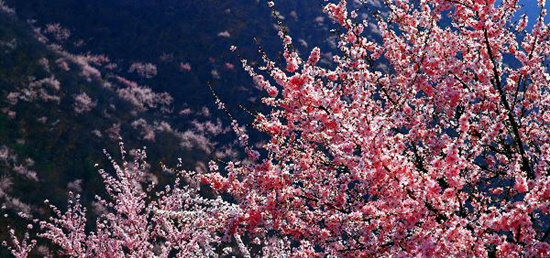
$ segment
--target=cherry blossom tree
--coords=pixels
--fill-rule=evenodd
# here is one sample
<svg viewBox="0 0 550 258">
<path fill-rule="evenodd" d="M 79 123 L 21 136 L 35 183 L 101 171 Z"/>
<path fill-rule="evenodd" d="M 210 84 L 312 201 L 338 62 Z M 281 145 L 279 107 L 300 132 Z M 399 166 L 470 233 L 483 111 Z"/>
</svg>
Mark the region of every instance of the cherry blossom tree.
<svg viewBox="0 0 550 258">
<path fill-rule="evenodd" d="M 157 75 L 157 68 L 154 64 L 150 63 L 144 63 L 136 62 L 131 65 L 128 71 L 128 72 L 132 73 L 134 72 L 144 78 L 152 78 Z"/>
<path fill-rule="evenodd" d="M 546 257 L 550 255 L 550 124 L 549 27 L 543 22 L 546 16 L 545 1 L 539 1 L 540 13 L 531 30 L 526 30 L 527 18 L 515 16 L 520 7 L 518 0 L 455 0 L 385 1 L 382 9 L 365 11 L 348 9 L 350 4 L 342 0 L 325 6 L 325 12 L 340 26 L 338 47 L 340 52 L 333 57 L 335 66 L 331 68 L 318 65 L 322 51 L 315 47 L 307 59 L 301 58 L 284 29 L 279 32 L 284 44 L 284 65 L 273 61 L 263 52 L 264 66 L 252 67 L 243 59 L 244 68 L 267 94 L 262 102 L 271 107 L 271 112 L 256 115 L 254 126 L 268 135 L 269 140 L 260 151 L 249 146 L 247 132 L 234 125 L 250 159 L 246 162 L 229 162 L 223 169 L 212 163 L 212 172 L 201 180 L 220 193 L 230 193 L 243 212 L 225 227 L 230 233 L 241 235 L 264 248 L 264 255 L 276 248 L 298 256 L 413 256 Z M 370 40 L 364 30 L 374 24 L 380 31 L 380 40 Z M 268 236 L 277 236 L 275 245 Z"/>
<path fill-rule="evenodd" d="M 73 95 L 74 101 L 73 108 L 76 113 L 79 114 L 91 111 L 91 110 L 98 104 L 91 99 L 86 93 L 83 92 L 74 96 Z"/>
<path fill-rule="evenodd" d="M 181 165 L 171 173 L 179 175 L 172 185 L 160 189 L 150 180 L 149 165 L 145 162 L 146 154 L 144 150 L 131 151 L 135 159 L 131 162 L 125 161 L 126 151 L 121 144 L 122 164 L 117 163 L 114 158 L 106 154 L 113 166 L 114 174 L 102 169 L 98 170 L 103 179 L 108 195 L 107 199 L 96 196 L 95 210 L 100 213 L 97 217 L 95 230 L 89 231 L 85 229 L 87 222 L 87 209 L 81 204 L 79 195 L 71 193 L 66 211 L 62 211 L 53 205 L 49 205 L 54 215 L 46 220 L 33 220 L 40 228 L 39 237 L 48 240 L 56 246 L 58 255 L 70 257 L 211 257 L 222 249 L 222 239 L 241 239 L 235 235 L 223 235 L 223 226 L 231 216 L 238 211 L 238 207 L 222 200 L 221 198 L 205 198 L 200 195 L 200 188 L 193 172 L 181 170 Z M 27 257 L 37 242 L 26 233 L 22 241 L 18 239 L 14 231 L 10 228 L 11 244 L 4 243 L 15 257 Z M 25 218 L 31 218 L 26 214 L 20 214 Z M 29 223 L 29 230 L 34 227 Z"/>
</svg>

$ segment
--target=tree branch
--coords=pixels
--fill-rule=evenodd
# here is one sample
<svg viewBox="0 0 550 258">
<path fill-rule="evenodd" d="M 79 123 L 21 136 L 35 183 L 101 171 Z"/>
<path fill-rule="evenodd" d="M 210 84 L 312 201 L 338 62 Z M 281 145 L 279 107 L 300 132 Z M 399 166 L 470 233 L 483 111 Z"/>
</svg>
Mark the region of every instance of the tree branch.
<svg viewBox="0 0 550 258">
<path fill-rule="evenodd" d="M 522 170 L 526 172 L 529 179 L 534 179 L 535 175 L 531 169 L 524 145 L 519 132 L 519 126 L 513 114 L 513 112 L 507 99 L 501 82 L 500 77 L 495 59 L 489 41 L 487 30 L 484 25 L 483 29 L 484 37 L 489 57 L 492 63 L 493 72 L 494 80 L 491 80 L 496 87 L 499 93 L 501 101 L 507 111 L 508 119 L 511 125 L 517 147 L 520 153 L 522 162 Z"/>
</svg>

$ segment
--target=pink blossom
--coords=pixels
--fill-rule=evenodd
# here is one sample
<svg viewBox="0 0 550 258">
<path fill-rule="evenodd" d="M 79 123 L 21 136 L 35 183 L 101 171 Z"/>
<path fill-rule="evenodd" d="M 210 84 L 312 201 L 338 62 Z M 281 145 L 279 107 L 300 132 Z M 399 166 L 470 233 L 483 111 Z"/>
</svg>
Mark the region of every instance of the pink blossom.
<svg viewBox="0 0 550 258">
<path fill-rule="evenodd" d="M 97 103 L 92 100 L 86 93 L 80 93 L 82 94 L 75 95 L 74 98 L 74 102 L 73 106 L 76 113 L 79 114 L 91 111 L 97 104 Z"/>
<path fill-rule="evenodd" d="M 1 12 L 8 15 L 13 15 L 15 14 L 15 10 L 14 9 L 9 7 L 10 6 L 7 6 L 3 0 L 0 0 L 0 12 Z"/>
<path fill-rule="evenodd" d="M 220 37 L 228 38 L 232 36 L 231 35 L 228 31 L 221 31 L 223 32 L 219 32 L 218 35 Z"/>
<path fill-rule="evenodd" d="M 157 75 L 157 68 L 154 64 L 150 63 L 146 63 L 136 62 L 131 65 L 128 71 L 128 72 L 132 73 L 134 72 L 138 74 L 140 76 L 144 78 L 152 78 Z"/>
<path fill-rule="evenodd" d="M 69 65 L 64 59 L 60 58 L 56 60 L 56 63 L 59 68 L 65 71 L 70 71 L 70 69 Z"/>
<path fill-rule="evenodd" d="M 524 193 L 528 191 L 529 190 L 528 187 L 526 179 L 524 177 L 518 176 L 520 177 L 516 177 L 515 180 L 514 189 L 520 193 Z"/>
<path fill-rule="evenodd" d="M 63 27 L 58 23 L 54 24 L 46 24 L 44 32 L 47 34 L 53 35 L 54 39 L 60 42 L 66 41 L 71 35 L 71 32 L 67 29 Z"/>
<path fill-rule="evenodd" d="M 134 82 L 118 76 L 117 80 L 127 88 L 117 89 L 118 96 L 123 99 L 128 101 L 135 106 L 138 111 L 144 111 L 150 108 L 155 108 L 159 107 L 164 112 L 170 112 L 169 107 L 174 99 L 167 93 L 158 93 L 154 92 L 149 88 L 141 86 Z"/>
<path fill-rule="evenodd" d="M 235 65 L 234 65 L 230 63 L 226 62 L 224 65 L 224 68 L 227 70 L 235 70 Z"/>
<path fill-rule="evenodd" d="M 153 127 L 148 124 L 146 120 L 142 119 L 140 119 L 131 123 L 131 126 L 135 129 L 141 129 L 141 135 L 143 139 L 148 141 L 153 142 L 155 141 L 155 133 Z"/>
<path fill-rule="evenodd" d="M 180 70 L 183 71 L 187 71 L 187 72 L 191 71 L 191 65 L 188 63 L 180 63 Z"/>
</svg>

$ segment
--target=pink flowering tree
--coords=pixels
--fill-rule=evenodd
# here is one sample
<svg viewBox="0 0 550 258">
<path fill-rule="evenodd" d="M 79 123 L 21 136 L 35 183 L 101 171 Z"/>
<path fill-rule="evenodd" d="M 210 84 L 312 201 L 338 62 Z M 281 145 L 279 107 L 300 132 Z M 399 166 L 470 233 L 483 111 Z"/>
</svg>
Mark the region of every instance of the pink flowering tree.
<svg viewBox="0 0 550 258">
<path fill-rule="evenodd" d="M 140 76 L 144 78 L 152 78 L 157 75 L 157 68 L 154 64 L 150 63 L 144 63 L 136 62 L 131 65 L 128 71 L 128 72 L 132 73 L 136 73 Z"/>
<path fill-rule="evenodd" d="M 245 236 L 264 248 L 264 254 L 274 248 L 305 257 L 329 254 L 339 256 L 413 256 L 546 257 L 550 255 L 550 93 L 550 76 L 546 67 L 550 52 L 549 29 L 545 22 L 544 1 L 538 1 L 541 11 L 531 30 L 526 30 L 527 18 L 514 15 L 520 8 L 517 0 L 456 0 L 386 1 L 380 12 L 369 12 L 363 17 L 359 11 L 348 10 L 349 4 L 343 0 L 325 5 L 325 12 L 341 27 L 338 45 L 340 53 L 333 56 L 334 68 L 320 66 L 321 50 L 315 47 L 307 59 L 301 58 L 293 46 L 291 37 L 281 30 L 280 35 L 284 43 L 284 64 L 276 63 L 264 55 L 265 64 L 258 69 L 242 62 L 256 84 L 268 93 L 263 102 L 272 108 L 269 113 L 256 115 L 254 127 L 270 136 L 268 141 L 259 152 L 248 145 L 246 132 L 234 126 L 249 155 L 249 162 L 230 162 L 223 168 L 212 167 L 213 172 L 202 179 L 219 193 L 230 193 L 236 200 L 243 212 L 225 227 L 231 233 Z M 370 23 L 379 28 L 381 41 L 369 40 L 364 30 Z M 276 244 L 267 236 L 277 236 Z"/>
<path fill-rule="evenodd" d="M 145 162 L 146 156 L 145 151 L 139 150 L 133 152 L 134 159 L 132 162 L 124 161 L 126 153 L 122 146 L 122 165 L 106 154 L 112 164 L 114 173 L 99 169 L 108 194 L 107 198 L 96 197 L 94 209 L 98 216 L 93 231 L 86 230 L 87 222 L 87 210 L 80 202 L 80 196 L 71 193 L 66 211 L 62 211 L 53 205 L 49 205 L 54 215 L 46 220 L 33 220 L 34 223 L 39 225 L 39 237 L 47 240 L 54 245 L 55 254 L 69 257 L 211 257 L 225 248 L 226 253 L 242 253 L 247 251 L 229 250 L 231 247 L 221 245 L 234 239 L 243 246 L 240 236 L 223 234 L 223 225 L 227 224 L 226 220 L 231 219 L 231 215 L 238 211 L 238 207 L 222 200 L 221 198 L 205 198 L 200 195 L 200 188 L 194 173 L 178 169 L 171 171 L 179 176 L 172 185 L 159 189 L 155 184 L 150 182 L 149 165 Z M 14 256 L 20 258 L 28 257 L 37 242 L 27 232 L 21 241 L 11 228 L 11 243 L 4 242 Z M 28 230 L 33 230 L 33 224 L 29 224 Z M 23 213 L 22 217 L 29 217 Z"/>
</svg>

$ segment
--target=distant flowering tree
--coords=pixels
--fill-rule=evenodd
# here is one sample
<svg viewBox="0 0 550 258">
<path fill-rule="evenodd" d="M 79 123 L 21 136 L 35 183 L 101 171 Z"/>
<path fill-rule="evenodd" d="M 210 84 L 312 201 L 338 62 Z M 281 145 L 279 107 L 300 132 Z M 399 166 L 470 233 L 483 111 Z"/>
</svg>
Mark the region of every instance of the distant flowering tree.
<svg viewBox="0 0 550 258">
<path fill-rule="evenodd" d="M 540 14 L 531 30 L 526 30 L 527 20 L 525 16 L 514 22 L 520 6 L 517 0 L 454 0 L 386 1 L 380 12 L 367 13 L 366 20 L 360 20 L 357 11 L 348 11 L 348 2 L 342 0 L 337 3 L 328 3 L 324 9 L 332 19 L 342 27 L 338 44 L 340 54 L 333 57 L 335 68 L 324 68 L 318 65 L 321 55 L 320 48 L 314 48 L 308 59 L 302 59 L 293 46 L 291 37 L 281 30 L 286 65 L 282 67 L 264 55 L 265 64 L 258 71 L 243 61 L 244 67 L 269 96 L 262 101 L 273 108 L 270 113 L 256 115 L 255 127 L 269 135 L 263 156 L 247 145 L 247 134 L 238 130 L 252 162 L 230 163 L 223 169 L 212 166 L 213 172 L 202 180 L 221 193 L 230 193 L 241 207 L 243 213 L 226 226 L 228 231 L 253 239 L 267 251 L 271 248 L 280 247 L 296 256 L 397 256 L 518 257 L 550 257 L 550 77 L 547 66 L 550 52 L 549 29 L 544 20 L 546 13 L 544 1 L 539 1 Z M 379 40 L 369 40 L 363 31 L 373 22 L 381 32 Z M 270 244 L 265 237 L 277 235 L 281 245 Z"/>
<path fill-rule="evenodd" d="M 7 15 L 13 15 L 15 14 L 15 10 L 9 7 L 5 4 L 3 0 L 0 0 L 0 12 Z"/>
<path fill-rule="evenodd" d="M 52 35 L 55 40 L 59 42 L 63 42 L 67 40 L 71 35 L 71 33 L 68 29 L 64 28 L 59 24 L 55 24 L 48 24 L 45 26 L 44 33 Z"/>
<path fill-rule="evenodd" d="M 79 114 L 91 111 L 91 110 L 98 104 L 91 99 L 85 92 L 73 96 L 74 100 L 73 108 L 76 113 Z"/>
<path fill-rule="evenodd" d="M 142 63 L 138 62 L 132 64 L 129 69 L 128 72 L 132 73 L 135 72 L 139 75 L 144 78 L 152 78 L 157 75 L 157 68 L 154 64 L 150 63 Z"/>
</svg>

